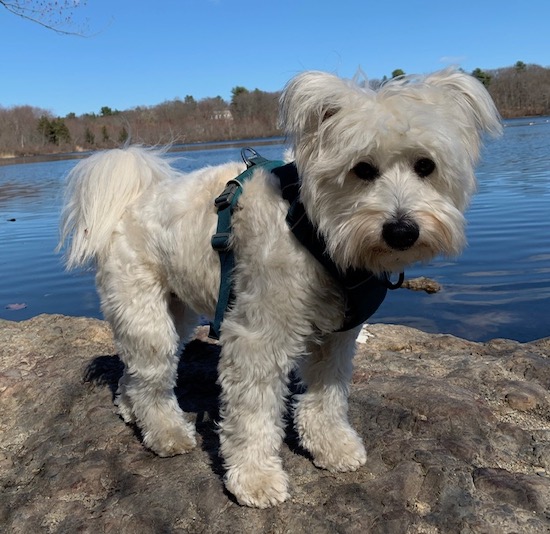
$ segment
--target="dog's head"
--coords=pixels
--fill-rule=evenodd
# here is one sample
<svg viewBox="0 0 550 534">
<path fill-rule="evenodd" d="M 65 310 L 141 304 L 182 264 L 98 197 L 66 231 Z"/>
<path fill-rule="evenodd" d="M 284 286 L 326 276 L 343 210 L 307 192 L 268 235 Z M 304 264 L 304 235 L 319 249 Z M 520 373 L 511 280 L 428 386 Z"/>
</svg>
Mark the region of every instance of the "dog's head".
<svg viewBox="0 0 550 534">
<path fill-rule="evenodd" d="M 486 89 L 473 77 L 455 70 L 449 69 L 423 77 L 407 77 L 391 80 L 376 91 L 322 72 L 305 72 L 289 82 L 281 97 L 281 123 L 292 145 L 301 182 L 301 197 L 309 217 L 324 237 L 333 260 L 342 268 L 367 268 L 375 272 L 396 272 L 417 261 L 426 261 L 439 254 L 457 255 L 465 245 L 463 212 L 476 185 L 474 168 L 479 158 L 482 133 L 497 135 L 501 132 L 499 115 Z"/>
</svg>

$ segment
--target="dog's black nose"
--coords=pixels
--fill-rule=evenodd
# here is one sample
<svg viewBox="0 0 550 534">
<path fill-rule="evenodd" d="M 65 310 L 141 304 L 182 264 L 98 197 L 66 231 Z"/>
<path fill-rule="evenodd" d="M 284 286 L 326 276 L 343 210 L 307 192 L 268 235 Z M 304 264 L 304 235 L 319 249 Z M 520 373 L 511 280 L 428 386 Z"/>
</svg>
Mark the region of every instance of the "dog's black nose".
<svg viewBox="0 0 550 534">
<path fill-rule="evenodd" d="M 404 219 L 397 219 L 384 224 L 382 230 L 382 236 L 385 242 L 392 248 L 398 250 L 406 250 L 413 246 L 419 236 L 419 227 L 413 220 L 402 218 Z"/>
</svg>

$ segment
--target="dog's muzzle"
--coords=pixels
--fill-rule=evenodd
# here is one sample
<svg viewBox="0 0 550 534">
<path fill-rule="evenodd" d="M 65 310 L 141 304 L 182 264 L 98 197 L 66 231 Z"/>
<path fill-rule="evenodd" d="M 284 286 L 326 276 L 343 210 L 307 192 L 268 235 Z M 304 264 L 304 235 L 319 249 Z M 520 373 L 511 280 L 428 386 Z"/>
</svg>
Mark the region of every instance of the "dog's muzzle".
<svg viewBox="0 0 550 534">
<path fill-rule="evenodd" d="M 412 247 L 419 237 L 419 227 L 413 220 L 406 218 L 401 218 L 384 223 L 382 230 L 382 236 L 387 245 L 396 250 L 404 251 Z"/>
</svg>

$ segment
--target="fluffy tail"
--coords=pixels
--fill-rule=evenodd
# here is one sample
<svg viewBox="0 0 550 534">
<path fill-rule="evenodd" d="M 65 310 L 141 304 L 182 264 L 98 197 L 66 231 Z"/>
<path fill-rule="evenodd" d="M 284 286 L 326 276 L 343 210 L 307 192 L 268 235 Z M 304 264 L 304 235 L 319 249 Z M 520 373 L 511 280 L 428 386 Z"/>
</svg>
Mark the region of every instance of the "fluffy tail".
<svg viewBox="0 0 550 534">
<path fill-rule="evenodd" d="M 98 153 L 78 163 L 68 176 L 65 191 L 65 198 L 60 225 L 60 240 L 58 251 L 67 241 L 66 264 L 68 269 L 88 264 L 102 255 L 109 244 L 113 232 L 127 207 L 139 197 L 150 187 L 176 174 L 166 159 L 162 158 L 162 151 L 133 146 L 123 149 L 117 149 Z"/>
</svg>

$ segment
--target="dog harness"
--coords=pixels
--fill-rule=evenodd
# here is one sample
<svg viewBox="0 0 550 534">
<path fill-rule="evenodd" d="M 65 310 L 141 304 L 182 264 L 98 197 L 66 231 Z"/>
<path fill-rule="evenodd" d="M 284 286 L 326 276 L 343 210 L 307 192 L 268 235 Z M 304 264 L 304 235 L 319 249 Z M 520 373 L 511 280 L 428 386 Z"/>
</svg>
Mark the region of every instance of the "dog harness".
<svg viewBox="0 0 550 534">
<path fill-rule="evenodd" d="M 295 164 L 267 160 L 250 148 L 244 148 L 240 155 L 248 168 L 236 178 L 229 181 L 224 190 L 215 200 L 218 216 L 217 232 L 211 238 L 212 247 L 219 253 L 221 273 L 219 295 L 214 319 L 210 326 L 209 338 L 219 339 L 221 325 L 225 312 L 234 300 L 232 273 L 235 267 L 235 260 L 232 248 L 231 238 L 232 234 L 231 217 L 242 191 L 242 186 L 258 168 L 263 168 L 277 176 L 280 181 L 282 196 L 290 205 L 286 218 L 286 222 L 296 238 L 315 258 L 339 284 L 343 292 L 345 304 L 345 313 L 343 325 L 338 331 L 349 330 L 363 323 L 379 308 L 385 297 L 388 289 L 397 289 L 403 283 L 404 274 L 400 273 L 398 281 L 393 284 L 386 273 L 379 277 L 369 270 L 349 269 L 344 272 L 334 263 L 326 251 L 326 243 L 306 214 L 305 208 L 300 199 L 300 182 Z"/>
</svg>

